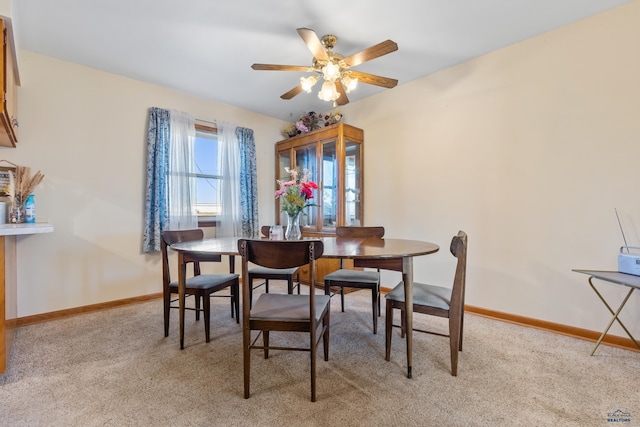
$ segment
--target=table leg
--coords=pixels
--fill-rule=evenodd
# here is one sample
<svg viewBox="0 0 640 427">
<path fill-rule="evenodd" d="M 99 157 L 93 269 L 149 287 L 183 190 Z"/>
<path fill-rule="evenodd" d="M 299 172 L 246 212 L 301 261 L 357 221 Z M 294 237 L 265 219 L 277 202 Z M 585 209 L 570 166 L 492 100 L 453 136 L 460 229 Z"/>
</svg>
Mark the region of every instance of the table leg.
<svg viewBox="0 0 640 427">
<path fill-rule="evenodd" d="M 184 349 L 184 334 L 185 312 L 185 292 L 186 270 L 186 264 L 184 261 L 184 254 L 181 250 L 178 254 L 178 278 L 179 312 L 180 334 L 180 350 Z"/>
<path fill-rule="evenodd" d="M 405 303 L 405 315 L 406 335 L 407 357 L 407 377 L 412 379 L 412 338 L 413 326 L 412 322 L 413 320 L 413 257 L 403 257 L 402 262 L 402 276 L 404 285 Z"/>
<path fill-rule="evenodd" d="M 230 254 L 229 257 L 229 268 L 230 274 L 234 274 L 235 272 L 235 256 Z"/>
<path fill-rule="evenodd" d="M 591 357 L 599 346 L 609 330 L 616 320 L 631 339 L 637 348 L 640 349 L 640 345 L 638 343 L 618 317 L 623 308 L 633 292 L 636 288 L 631 288 L 622 302 L 618 309 L 614 312 L 610 306 L 598 291 L 592 282 L 593 276 L 589 278 L 589 283 L 592 288 L 613 316 L 613 317 L 603 332 L 600 336 L 594 348 L 591 353 Z"/>
</svg>

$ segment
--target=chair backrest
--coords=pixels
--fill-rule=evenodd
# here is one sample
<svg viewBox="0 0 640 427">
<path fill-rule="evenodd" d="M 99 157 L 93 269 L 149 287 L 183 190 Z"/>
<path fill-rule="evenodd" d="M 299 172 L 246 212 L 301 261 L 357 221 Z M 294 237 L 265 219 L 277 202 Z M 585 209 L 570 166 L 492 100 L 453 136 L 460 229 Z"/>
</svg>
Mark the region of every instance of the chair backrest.
<svg viewBox="0 0 640 427">
<path fill-rule="evenodd" d="M 364 226 L 360 227 L 354 226 L 336 226 L 336 234 L 338 237 L 355 238 L 367 238 L 371 237 L 380 238 L 384 237 L 385 230 L 383 226 Z M 354 267 L 369 267 L 378 268 L 371 260 L 359 260 L 357 259 L 353 261 Z M 340 268 L 343 268 L 344 260 L 340 259 Z"/>
<path fill-rule="evenodd" d="M 354 227 L 352 226 L 336 226 L 336 235 L 339 237 L 362 238 L 372 237 L 376 237 L 380 238 L 384 237 L 385 230 L 383 226 Z"/>
<path fill-rule="evenodd" d="M 242 259 L 242 280 L 243 322 L 248 322 L 250 314 L 249 293 L 250 282 L 248 278 L 248 264 L 252 263 L 266 268 L 287 268 L 298 267 L 309 263 L 310 283 L 315 283 L 315 260 L 322 256 L 324 246 L 321 240 L 271 240 L 239 239 L 238 244 L 238 249 Z M 315 291 L 315 286 L 310 286 L 310 300 L 311 318 L 314 319 L 315 311 L 314 299 Z"/>
<path fill-rule="evenodd" d="M 170 276 L 170 271 L 168 259 L 168 247 L 173 244 L 183 242 L 201 240 L 204 238 L 204 232 L 200 229 L 191 229 L 189 230 L 168 230 L 162 232 L 161 247 L 161 252 L 163 267 L 163 283 L 168 286 L 171 281 Z M 199 261 L 221 262 L 221 255 L 209 255 L 205 257 L 189 259 L 188 261 L 194 263 L 194 275 L 200 275 L 200 268 Z"/>
<path fill-rule="evenodd" d="M 450 306 L 452 311 L 457 310 L 461 310 L 464 305 L 464 300 L 466 280 L 467 242 L 467 234 L 463 231 L 459 231 L 457 235 L 453 237 L 450 247 L 451 253 L 458 259 L 457 264 L 452 291 Z"/>
<path fill-rule="evenodd" d="M 261 235 L 264 237 L 269 237 L 270 233 L 270 225 L 265 225 L 267 226 L 262 226 L 260 230 L 261 230 Z"/>
</svg>

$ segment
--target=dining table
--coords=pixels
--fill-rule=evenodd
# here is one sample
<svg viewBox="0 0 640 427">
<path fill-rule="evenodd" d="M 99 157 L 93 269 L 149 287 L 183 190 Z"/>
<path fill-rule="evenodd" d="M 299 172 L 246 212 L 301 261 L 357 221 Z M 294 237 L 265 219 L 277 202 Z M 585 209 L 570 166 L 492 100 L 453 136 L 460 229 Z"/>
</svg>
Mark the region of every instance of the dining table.
<svg viewBox="0 0 640 427">
<path fill-rule="evenodd" d="M 439 250 L 439 245 L 426 241 L 390 238 L 305 237 L 305 239 L 322 241 L 324 246 L 322 258 L 353 259 L 354 267 L 363 268 L 376 268 L 400 272 L 404 283 L 406 308 L 405 313 L 407 369 L 407 377 L 412 378 L 413 294 L 413 257 L 433 254 Z M 178 253 L 178 276 L 180 331 L 180 348 L 184 349 L 184 329 L 186 262 L 191 257 L 201 255 L 229 255 L 230 273 L 234 273 L 235 256 L 239 256 L 238 242 L 242 237 L 227 237 L 225 238 L 210 238 L 194 241 L 176 243 L 169 246 Z"/>
</svg>

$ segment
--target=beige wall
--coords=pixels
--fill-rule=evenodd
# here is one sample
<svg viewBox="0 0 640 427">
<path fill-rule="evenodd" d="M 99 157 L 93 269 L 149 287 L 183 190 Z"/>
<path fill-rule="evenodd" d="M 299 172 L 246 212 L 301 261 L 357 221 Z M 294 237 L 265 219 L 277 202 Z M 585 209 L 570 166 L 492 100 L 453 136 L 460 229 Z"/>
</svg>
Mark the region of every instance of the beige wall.
<svg viewBox="0 0 640 427">
<path fill-rule="evenodd" d="M 149 107 L 171 108 L 188 112 L 200 119 L 227 121 L 254 129 L 258 156 L 260 221 L 273 221 L 273 191 L 274 187 L 273 142 L 280 138 L 281 121 L 246 111 L 26 51 L 21 51 L 20 66 L 22 82 L 19 92 L 20 140 L 18 148 L 1 150 L 0 157 L 41 170 L 46 179 L 35 191 L 37 221 L 47 220 L 56 227 L 53 234 L 18 237 L 19 317 L 162 291 L 160 256 L 141 254 L 145 179 L 146 129 Z"/>
<path fill-rule="evenodd" d="M 415 260 L 415 279 L 451 282 L 453 263 L 447 251 L 451 236 L 461 228 L 470 234 L 467 304 L 600 331 L 610 318 L 582 275 L 570 272 L 572 268 L 616 269 L 616 254 L 622 241 L 613 210 L 616 206 L 623 219 L 630 244 L 640 245 L 640 206 L 637 169 L 640 156 L 640 54 L 636 46 L 640 36 L 640 0 L 630 4 L 484 56 L 342 108 L 347 122 L 365 129 L 365 162 L 366 224 L 385 224 L 388 236 L 431 240 L 442 245 L 441 253 Z M 57 228 L 53 234 L 19 238 L 19 317 L 160 291 L 160 257 L 140 254 L 143 204 L 145 124 L 148 106 L 182 109 L 206 120 L 227 120 L 255 129 L 259 152 L 260 212 L 262 222 L 273 220 L 273 142 L 279 139 L 281 121 L 28 52 L 21 51 L 22 86 L 19 97 L 22 140 L 16 150 L 3 150 L 2 157 L 44 171 L 47 180 L 36 190 L 37 219 L 47 218 Z M 634 295 L 621 317 L 635 334 L 640 336 L 640 300 Z M 603 294 L 616 300 L 622 297 L 622 290 L 607 284 Z M 393 286 L 398 277 L 392 273 L 384 274 L 383 285 Z"/>
<path fill-rule="evenodd" d="M 342 108 L 348 122 L 365 129 L 366 224 L 385 224 L 389 236 L 425 239 L 441 243 L 441 254 L 416 260 L 416 278 L 426 280 L 434 277 L 448 282 L 453 268 L 447 244 L 459 228 L 470 234 L 467 304 L 600 331 L 611 318 L 588 285 L 586 276 L 571 272 L 572 268 L 617 270 L 617 252 L 623 243 L 614 212 L 615 206 L 622 215 L 629 244 L 640 246 L 640 49 L 640 1 L 506 48 Z M 621 317 L 640 336 L 640 296 L 633 295 Z M 626 290 L 606 284 L 603 292 L 617 304 Z M 627 336 L 616 326 L 616 334 Z"/>
</svg>

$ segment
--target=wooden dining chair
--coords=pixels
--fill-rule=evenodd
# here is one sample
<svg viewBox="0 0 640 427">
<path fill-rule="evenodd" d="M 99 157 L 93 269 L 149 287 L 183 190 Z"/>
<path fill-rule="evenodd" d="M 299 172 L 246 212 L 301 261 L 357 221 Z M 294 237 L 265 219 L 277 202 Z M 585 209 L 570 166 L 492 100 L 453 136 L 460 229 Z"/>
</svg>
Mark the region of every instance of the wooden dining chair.
<svg viewBox="0 0 640 427">
<path fill-rule="evenodd" d="M 250 385 L 251 349 L 262 349 L 266 360 L 269 356 L 269 350 L 293 350 L 310 352 L 311 401 L 316 402 L 316 354 L 319 341 L 323 339 L 324 361 L 328 361 L 329 351 L 329 335 L 330 297 L 326 295 L 315 295 L 315 287 L 309 287 L 309 294 L 261 293 L 252 307 L 249 300 L 250 284 L 248 279 L 249 263 L 270 268 L 291 268 L 309 264 L 311 281 L 315 280 L 315 262 L 323 253 L 323 243 L 317 240 L 284 241 L 239 239 L 238 249 L 242 259 L 242 302 L 243 310 L 242 314 L 244 377 L 244 398 L 250 398 Z M 305 332 L 309 334 L 309 345 L 303 347 L 275 346 L 270 343 L 270 331 Z M 261 332 L 253 339 L 250 333 L 255 330 Z M 257 342 L 262 334 L 262 346 Z"/>
<path fill-rule="evenodd" d="M 457 375 L 458 352 L 462 351 L 466 270 L 467 248 L 467 234 L 460 230 L 457 235 L 453 237 L 450 247 L 450 252 L 458 259 L 452 288 L 413 282 L 413 313 L 421 313 L 449 319 L 449 334 L 445 335 L 437 332 L 417 329 L 414 331 L 449 337 L 450 343 L 451 371 L 452 377 Z M 386 295 L 385 346 L 385 358 L 389 362 L 392 339 L 392 327 L 397 325 L 393 325 L 393 308 L 401 309 L 401 336 L 405 337 L 406 329 L 404 313 L 405 308 L 404 283 L 400 282 L 397 286 Z"/>
<path fill-rule="evenodd" d="M 370 289 L 372 294 L 373 333 L 377 335 L 377 319 L 380 315 L 380 275 L 379 271 L 372 271 L 345 269 L 343 265 L 343 261 L 341 258 L 340 263 L 340 269 L 328 274 L 324 276 L 325 294 L 333 296 L 332 288 L 338 288 L 340 294 L 341 304 L 341 311 L 344 312 L 344 288 Z M 379 226 L 363 227 L 337 226 L 336 231 L 337 237 L 356 238 L 383 238 L 385 230 L 383 226 Z"/>
<path fill-rule="evenodd" d="M 193 265 L 193 275 L 186 280 L 185 294 L 195 297 L 195 308 L 185 308 L 189 310 L 195 310 L 196 321 L 199 321 L 200 311 L 204 314 L 205 331 L 206 343 L 210 342 L 210 297 L 229 297 L 231 301 L 231 318 L 235 317 L 239 324 L 239 274 L 201 274 L 200 262 L 221 262 L 221 255 L 202 255 L 190 254 L 185 256 L 185 262 Z M 170 308 L 178 309 L 177 305 L 170 305 L 179 298 L 171 296 L 178 294 L 178 280 L 172 281 L 170 275 L 168 248 L 171 244 L 203 239 L 203 231 L 199 229 L 167 231 L 162 232 L 161 252 L 163 267 L 164 332 L 167 338 L 169 331 Z M 231 294 L 225 295 L 214 295 L 215 293 L 228 288 Z"/>
<path fill-rule="evenodd" d="M 259 266 L 249 269 L 248 281 L 253 285 L 250 288 L 250 304 L 252 304 L 253 298 L 253 291 L 261 286 L 265 286 L 265 292 L 269 293 L 269 280 L 281 280 L 287 282 L 287 289 L 289 294 L 293 294 L 294 288 L 297 288 L 297 293 L 300 294 L 299 271 L 298 267 L 279 269 L 270 268 Z M 263 237 L 269 237 L 270 226 L 261 226 L 261 233 Z M 262 280 L 259 284 L 254 284 L 254 280 Z"/>
</svg>

